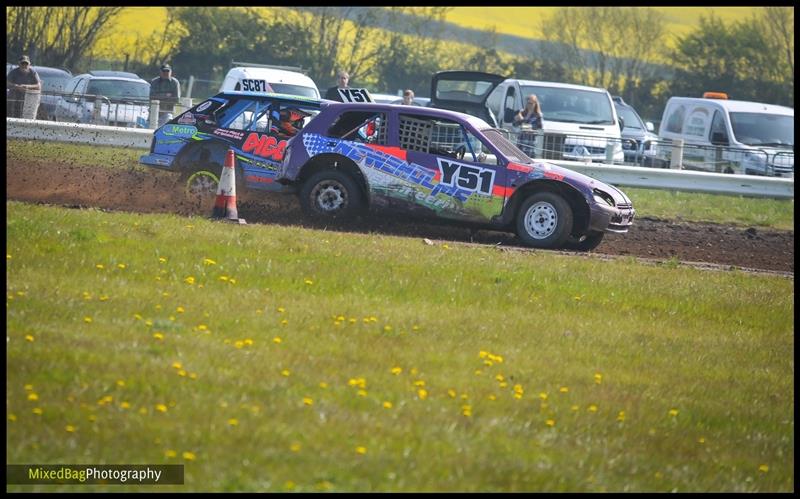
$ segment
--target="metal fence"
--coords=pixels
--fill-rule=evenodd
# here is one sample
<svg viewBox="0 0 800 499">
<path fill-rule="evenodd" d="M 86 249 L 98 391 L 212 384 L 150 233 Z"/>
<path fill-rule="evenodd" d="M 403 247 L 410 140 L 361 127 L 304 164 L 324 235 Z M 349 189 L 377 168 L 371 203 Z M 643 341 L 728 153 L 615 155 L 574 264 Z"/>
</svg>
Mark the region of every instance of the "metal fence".
<svg viewBox="0 0 800 499">
<path fill-rule="evenodd" d="M 102 125 L 132 128 L 156 128 L 158 124 L 157 119 L 150 120 L 151 115 L 157 117 L 160 111 L 160 102 L 156 100 L 134 98 L 116 99 L 101 95 L 38 91 L 27 91 L 22 98 L 7 94 L 7 117 Z M 175 116 L 192 107 L 192 99 L 182 99 L 174 108 L 171 115 Z"/>
</svg>

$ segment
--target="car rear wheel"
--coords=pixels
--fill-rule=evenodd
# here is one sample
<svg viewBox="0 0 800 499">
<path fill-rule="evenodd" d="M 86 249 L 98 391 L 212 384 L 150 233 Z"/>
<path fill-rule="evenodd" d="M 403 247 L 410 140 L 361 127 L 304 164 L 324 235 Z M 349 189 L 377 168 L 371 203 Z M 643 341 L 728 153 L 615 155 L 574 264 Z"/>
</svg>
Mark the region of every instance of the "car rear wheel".
<svg viewBox="0 0 800 499">
<path fill-rule="evenodd" d="M 304 182 L 300 191 L 300 203 L 306 214 L 315 218 L 346 218 L 356 215 L 363 208 L 363 196 L 356 182 L 347 174 L 337 170 L 324 170 L 314 174 Z"/>
<path fill-rule="evenodd" d="M 560 195 L 550 192 L 540 192 L 531 195 L 525 199 L 517 214 L 517 234 L 526 245 L 541 248 L 557 248 L 562 246 L 568 238 L 573 222 L 573 213 L 569 204 Z"/>
<path fill-rule="evenodd" d="M 601 243 L 605 234 L 604 232 L 592 232 L 585 237 L 582 241 L 571 235 L 565 244 L 565 248 L 577 251 L 592 251 Z"/>
</svg>

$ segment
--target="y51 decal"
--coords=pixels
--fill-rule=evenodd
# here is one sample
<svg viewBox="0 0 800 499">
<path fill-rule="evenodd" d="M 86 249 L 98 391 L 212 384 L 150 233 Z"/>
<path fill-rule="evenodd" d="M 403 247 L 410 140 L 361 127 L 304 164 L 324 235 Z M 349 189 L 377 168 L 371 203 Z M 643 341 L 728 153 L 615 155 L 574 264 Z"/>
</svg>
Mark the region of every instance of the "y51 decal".
<svg viewBox="0 0 800 499">
<path fill-rule="evenodd" d="M 441 158 L 437 158 L 442 184 L 460 188 L 472 192 L 478 192 L 485 195 L 492 195 L 492 191 L 494 183 L 496 171 L 489 168 L 483 168 L 478 166 L 460 163 Z"/>
</svg>

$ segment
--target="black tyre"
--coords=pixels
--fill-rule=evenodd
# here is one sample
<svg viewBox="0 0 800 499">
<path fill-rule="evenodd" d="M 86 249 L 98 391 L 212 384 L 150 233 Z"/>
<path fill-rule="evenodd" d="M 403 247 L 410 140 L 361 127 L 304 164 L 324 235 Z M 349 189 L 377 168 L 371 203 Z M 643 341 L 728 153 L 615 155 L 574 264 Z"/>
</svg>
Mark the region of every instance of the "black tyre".
<svg viewBox="0 0 800 499">
<path fill-rule="evenodd" d="M 573 236 L 570 236 L 565 244 L 565 248 L 577 251 L 592 251 L 601 243 L 605 234 L 604 232 L 591 232 L 582 242 Z"/>
<path fill-rule="evenodd" d="M 526 245 L 539 248 L 557 248 L 563 246 L 567 239 L 572 228 L 573 220 L 573 213 L 569 204 L 560 195 L 549 192 L 540 192 L 531 195 L 525 199 L 517 214 L 517 234 Z"/>
<path fill-rule="evenodd" d="M 299 193 L 301 207 L 307 215 L 316 218 L 348 218 L 357 214 L 362 210 L 364 202 L 362 192 L 355 180 L 349 175 L 341 171 L 331 169 L 317 172 L 304 182 Z"/>
</svg>

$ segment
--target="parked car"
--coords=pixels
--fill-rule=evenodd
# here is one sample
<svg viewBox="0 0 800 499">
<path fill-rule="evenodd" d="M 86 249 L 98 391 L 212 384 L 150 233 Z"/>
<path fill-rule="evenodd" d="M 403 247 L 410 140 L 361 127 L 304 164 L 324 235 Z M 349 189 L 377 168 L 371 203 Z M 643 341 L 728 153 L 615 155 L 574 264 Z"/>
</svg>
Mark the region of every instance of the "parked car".
<svg viewBox="0 0 800 499">
<path fill-rule="evenodd" d="M 278 93 L 301 96 L 316 99 L 321 98 L 318 88 L 312 79 L 303 73 L 292 71 L 278 67 L 262 66 L 258 67 L 235 67 L 230 69 L 226 75 L 220 88 L 219 92 L 244 91 Z"/>
<path fill-rule="evenodd" d="M 179 173 L 189 196 L 214 200 L 220 173 L 227 151 L 233 148 L 238 158 L 236 181 L 237 196 L 250 191 L 280 191 L 283 187 L 276 183 L 276 176 L 292 131 L 281 128 L 281 118 L 289 118 L 294 131 L 301 129 L 320 108 L 320 100 L 290 95 L 255 92 L 221 92 L 191 108 L 155 130 L 149 154 L 141 156 L 140 161 L 144 165 Z"/>
<path fill-rule="evenodd" d="M 527 144 L 540 132 L 530 132 L 514 124 L 514 117 L 531 93 L 537 95 L 543 115 L 543 126 L 541 142 L 526 151 L 538 150 L 537 155 L 549 159 L 559 159 L 600 162 L 621 162 L 625 159 L 622 148 L 621 127 L 608 90 L 600 88 L 553 82 L 521 80 L 488 73 L 469 71 L 444 71 L 435 74 L 432 80 L 431 106 L 472 114 L 499 128 L 506 129 L 516 137 L 515 141 Z"/>
<path fill-rule="evenodd" d="M 788 107 L 747 101 L 729 100 L 726 94 L 707 92 L 703 98 L 681 97 L 672 97 L 667 101 L 659 128 L 659 138 L 665 141 L 679 139 L 684 142 L 682 164 L 687 169 L 718 171 L 771 176 L 793 176 L 794 154 L 794 110 Z M 668 164 L 669 147 L 659 147 L 657 151 L 658 161 L 662 166 Z"/>
<path fill-rule="evenodd" d="M 145 127 L 149 116 L 149 94 L 150 84 L 133 73 L 118 71 L 92 71 L 74 77 L 67 83 L 65 94 L 56 99 L 55 116 L 56 121 L 88 123 L 125 127 Z"/>
<path fill-rule="evenodd" d="M 63 93 L 67 84 L 73 75 L 69 70 L 44 66 L 33 66 L 32 69 L 37 72 L 42 82 L 42 88 L 40 101 L 37 113 L 37 119 L 52 120 L 55 116 L 55 110 L 59 95 Z M 17 65 L 7 63 L 7 74 L 18 66 Z"/>
<path fill-rule="evenodd" d="M 624 157 L 625 162 L 643 166 L 653 166 L 652 161 L 655 155 L 658 136 L 653 133 L 655 129 L 652 122 L 644 122 L 634 108 L 626 103 L 620 96 L 613 96 L 613 102 L 623 127 L 621 132 Z"/>
<path fill-rule="evenodd" d="M 534 247 L 549 248 L 566 247 L 589 251 L 599 245 L 606 232 L 627 233 L 635 213 L 629 198 L 621 190 L 578 173 L 548 163 L 532 160 L 483 120 L 462 113 L 423 107 L 413 108 L 381 104 L 336 103 L 323 101 L 320 113 L 289 141 L 276 181 L 288 192 L 298 192 L 302 209 L 310 216 L 322 218 L 349 217 L 367 208 L 385 208 L 516 232 L 524 243 Z M 455 141 L 441 141 L 440 128 L 459 130 Z"/>
</svg>

